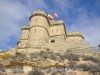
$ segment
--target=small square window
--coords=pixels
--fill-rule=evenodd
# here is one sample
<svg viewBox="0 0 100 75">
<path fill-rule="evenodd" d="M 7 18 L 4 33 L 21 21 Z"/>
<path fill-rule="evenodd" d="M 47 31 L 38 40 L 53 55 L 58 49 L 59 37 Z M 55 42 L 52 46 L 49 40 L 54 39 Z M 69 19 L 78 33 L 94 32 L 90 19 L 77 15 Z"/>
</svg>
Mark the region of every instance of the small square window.
<svg viewBox="0 0 100 75">
<path fill-rule="evenodd" d="M 51 43 L 55 43 L 55 40 L 51 40 Z"/>
</svg>

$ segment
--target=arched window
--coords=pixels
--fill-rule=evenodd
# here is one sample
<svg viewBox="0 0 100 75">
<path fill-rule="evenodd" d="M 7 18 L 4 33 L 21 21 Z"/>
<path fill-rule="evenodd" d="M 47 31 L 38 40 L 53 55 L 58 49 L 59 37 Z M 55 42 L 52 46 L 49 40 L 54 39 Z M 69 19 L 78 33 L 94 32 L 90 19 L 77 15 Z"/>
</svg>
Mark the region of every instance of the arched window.
<svg viewBox="0 0 100 75">
<path fill-rule="evenodd" d="M 58 29 L 56 29 L 56 32 L 58 32 Z"/>
<path fill-rule="evenodd" d="M 44 24 L 45 26 L 45 22 L 44 20 Z"/>
<path fill-rule="evenodd" d="M 53 30 L 52 31 L 53 33 Z"/>
</svg>

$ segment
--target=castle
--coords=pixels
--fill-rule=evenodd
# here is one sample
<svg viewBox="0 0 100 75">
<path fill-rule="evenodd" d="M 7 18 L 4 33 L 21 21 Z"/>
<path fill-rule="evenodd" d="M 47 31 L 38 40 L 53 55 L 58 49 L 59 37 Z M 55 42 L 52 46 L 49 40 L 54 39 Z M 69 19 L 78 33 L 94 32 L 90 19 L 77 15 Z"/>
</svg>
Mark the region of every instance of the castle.
<svg viewBox="0 0 100 75">
<path fill-rule="evenodd" d="M 45 12 L 41 10 L 36 10 L 38 11 L 34 11 L 31 15 L 29 19 L 30 20 L 30 24 L 28 25 L 23 26 L 21 30 L 22 30 L 22 35 L 17 44 L 18 45 L 17 48 L 19 52 L 23 51 L 27 52 L 28 50 L 28 53 L 31 48 L 34 49 L 43 49 L 50 48 L 52 50 L 66 50 L 70 48 L 77 48 L 75 47 L 82 48 L 89 48 L 89 44 L 88 43 L 84 43 L 84 38 L 82 34 L 83 33 L 77 32 L 68 32 L 70 33 L 66 32 L 65 22 L 64 24 L 63 20 L 59 20 L 57 21 L 53 20 L 49 20 L 46 13 Z"/>
<path fill-rule="evenodd" d="M 85 56 L 85 55 L 94 56 L 99 58 L 99 55 L 100 53 L 92 51 L 90 48 L 90 47 L 89 43 L 85 42 L 84 43 L 84 38 L 80 32 L 67 32 L 63 20 L 56 21 L 54 20 L 49 20 L 45 12 L 41 10 L 37 10 L 39 11 L 34 11 L 31 15 L 29 21 L 30 19 L 30 24 L 25 26 L 23 26 L 22 31 L 22 35 L 18 42 L 17 43 L 17 47 L 12 48 L 9 50 L 5 52 L 1 52 L 0 55 L 0 65 L 7 69 L 6 70 L 5 72 L 0 71 L 2 74 L 4 73 L 8 75 L 16 75 L 20 74 L 25 75 L 33 75 L 35 72 L 34 72 L 32 71 L 36 68 L 39 68 L 44 70 L 49 68 L 51 69 L 62 68 L 66 68 L 73 61 L 77 63 L 77 65 L 84 64 L 88 64 L 88 65 L 92 63 L 93 64 L 89 66 L 91 66 L 95 64 L 93 60 L 91 61 L 90 62 L 90 57 L 88 61 L 83 60 Z M 77 75 L 91 75 L 86 71 L 75 71 L 77 72 L 72 71 L 71 73 L 67 72 L 66 73 L 65 75 L 70 75 L 73 73 Z M 22 72 L 16 71 L 14 73 L 12 69 L 18 69 L 21 68 Z M 50 72 L 44 72 L 45 75 L 52 75 L 52 73 Z M 60 72 L 56 74 L 62 75 L 64 74 L 59 74 Z M 75 65 L 76 67 L 76 64 L 72 64 Z M 39 75 L 38 73 L 36 71 L 37 74 Z M 97 61 L 96 58 L 95 61 Z M 94 67 L 93 69 L 95 70 Z M 75 59 L 72 59 L 73 58 Z M 83 67 L 84 69 L 84 66 Z"/>
</svg>

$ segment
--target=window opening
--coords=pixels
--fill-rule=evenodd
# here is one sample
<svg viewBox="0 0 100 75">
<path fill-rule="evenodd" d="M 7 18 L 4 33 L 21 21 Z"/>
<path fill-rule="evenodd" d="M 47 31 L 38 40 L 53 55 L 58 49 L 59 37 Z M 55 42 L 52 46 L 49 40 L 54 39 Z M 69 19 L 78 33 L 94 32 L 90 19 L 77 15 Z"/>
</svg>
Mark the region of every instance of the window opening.
<svg viewBox="0 0 100 75">
<path fill-rule="evenodd" d="M 55 43 L 55 40 L 51 40 L 51 43 Z"/>
<path fill-rule="evenodd" d="M 53 33 L 53 30 L 52 31 Z"/>
</svg>

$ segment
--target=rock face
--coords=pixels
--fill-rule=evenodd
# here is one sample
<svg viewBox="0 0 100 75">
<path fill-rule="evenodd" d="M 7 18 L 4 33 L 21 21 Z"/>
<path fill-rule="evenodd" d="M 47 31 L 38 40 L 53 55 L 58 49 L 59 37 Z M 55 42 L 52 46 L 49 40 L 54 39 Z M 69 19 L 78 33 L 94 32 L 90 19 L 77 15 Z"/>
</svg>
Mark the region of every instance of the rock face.
<svg viewBox="0 0 100 75">
<path fill-rule="evenodd" d="M 100 64 L 98 64 L 100 61 L 97 59 L 93 57 L 89 57 L 86 59 L 85 55 L 86 56 L 87 55 L 91 56 L 96 54 L 91 50 L 90 51 L 90 47 L 89 43 L 85 42 L 84 43 L 84 38 L 81 32 L 67 32 L 63 20 L 59 20 L 57 21 L 53 20 L 49 20 L 46 13 L 44 11 L 40 10 L 37 11 L 34 11 L 31 15 L 29 21 L 30 19 L 30 24 L 28 25 L 23 26 L 22 31 L 22 35 L 18 42 L 17 41 L 17 45 L 15 48 L 11 48 L 11 49 L 5 52 L 0 53 L 0 59 L 1 57 L 0 64 L 1 64 L 0 67 L 4 66 L 6 69 L 5 71 L 1 71 L 0 69 L 0 75 L 2 74 L 13 75 L 21 75 L 19 74 L 26 75 L 89 75 L 88 71 L 91 71 L 90 68 L 91 65 L 93 65 L 92 69 L 95 70 L 94 68 L 93 67 L 96 67 L 99 66 L 97 69 L 98 71 L 96 72 L 100 71 L 100 65 Z M 70 68 L 84 68 L 84 71 L 73 71 L 65 72 L 66 67 L 67 69 Z M 50 70 L 47 72 L 46 72 L 47 70 L 46 69 L 56 70 L 62 68 L 64 71 L 55 72 L 54 70 L 53 74 Z M 42 72 L 39 70 L 38 72 L 37 69 L 42 69 L 43 70 Z M 90 64 L 90 66 L 86 67 L 87 66 L 86 64 Z M 90 62 L 85 61 L 83 60 L 89 60 Z M 31 70 L 35 70 L 34 72 Z M 89 70 L 86 69 L 89 68 Z M 99 53 L 98 54 L 99 56 Z M 84 66 L 85 65 L 85 68 Z"/>
</svg>

